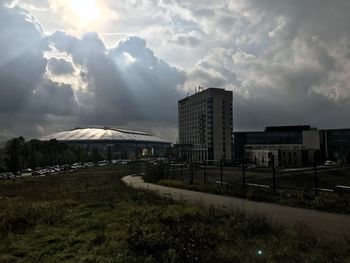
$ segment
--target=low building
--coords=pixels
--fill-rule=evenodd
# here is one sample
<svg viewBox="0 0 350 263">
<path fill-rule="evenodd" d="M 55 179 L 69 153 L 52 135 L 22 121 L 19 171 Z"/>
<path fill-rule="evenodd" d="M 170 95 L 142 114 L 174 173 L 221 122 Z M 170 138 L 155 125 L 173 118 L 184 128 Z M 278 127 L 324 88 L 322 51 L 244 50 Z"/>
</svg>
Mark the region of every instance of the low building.
<svg viewBox="0 0 350 263">
<path fill-rule="evenodd" d="M 346 163 L 350 163 L 350 129 L 329 129 L 325 130 L 321 130 L 320 132 L 322 152 L 325 160 L 330 160 Z"/>
<path fill-rule="evenodd" d="M 235 161 L 242 161 L 243 157 L 247 161 L 254 163 L 259 166 L 268 167 L 272 165 L 271 160 L 273 155 L 275 166 L 284 167 L 297 167 L 311 165 L 315 162 L 315 156 L 319 156 L 320 152 L 320 134 L 318 130 L 309 126 L 306 125 L 302 126 L 284 126 L 266 127 L 265 131 L 257 132 L 234 132 L 234 143 Z"/>
</svg>

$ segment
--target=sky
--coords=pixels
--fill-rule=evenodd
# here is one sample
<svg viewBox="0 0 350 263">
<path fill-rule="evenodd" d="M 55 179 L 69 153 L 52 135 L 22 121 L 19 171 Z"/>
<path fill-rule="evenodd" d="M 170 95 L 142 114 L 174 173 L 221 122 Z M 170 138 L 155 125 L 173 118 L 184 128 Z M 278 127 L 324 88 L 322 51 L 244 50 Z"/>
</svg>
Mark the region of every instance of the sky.
<svg viewBox="0 0 350 263">
<path fill-rule="evenodd" d="M 203 0 L 179 1 L 147 0 L 0 0 L 0 141 L 21 135 L 29 139 L 76 127 L 97 126 L 110 126 L 145 131 L 175 142 L 177 138 L 177 100 L 194 93 L 196 86 L 222 88 L 234 91 L 234 130 L 260 130 L 269 125 L 287 125 L 308 124 L 320 128 L 350 128 L 350 30 L 350 2 L 346 0 L 223 0 L 213 1 Z"/>
</svg>

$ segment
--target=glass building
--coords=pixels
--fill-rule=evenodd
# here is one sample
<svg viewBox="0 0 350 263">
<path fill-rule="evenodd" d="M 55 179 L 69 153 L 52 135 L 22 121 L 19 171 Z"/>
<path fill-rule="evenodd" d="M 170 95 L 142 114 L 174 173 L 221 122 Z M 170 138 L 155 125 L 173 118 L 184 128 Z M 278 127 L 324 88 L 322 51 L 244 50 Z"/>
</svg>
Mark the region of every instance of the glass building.
<svg viewBox="0 0 350 263">
<path fill-rule="evenodd" d="M 324 154 L 326 159 L 336 161 L 350 163 L 350 129 L 329 129 L 327 130 L 321 130 L 322 145 L 324 150 Z"/>
</svg>

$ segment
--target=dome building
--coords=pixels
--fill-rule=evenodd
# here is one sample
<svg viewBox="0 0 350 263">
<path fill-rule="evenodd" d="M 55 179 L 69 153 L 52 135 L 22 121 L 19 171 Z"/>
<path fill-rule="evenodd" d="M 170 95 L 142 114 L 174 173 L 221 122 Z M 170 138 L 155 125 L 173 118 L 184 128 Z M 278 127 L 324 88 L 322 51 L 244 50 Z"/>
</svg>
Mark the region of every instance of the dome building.
<svg viewBox="0 0 350 263">
<path fill-rule="evenodd" d="M 76 128 L 71 130 L 55 133 L 41 138 L 42 141 L 48 141 L 53 139 L 70 144 L 79 145 L 83 147 L 90 154 L 94 149 L 98 149 L 98 153 L 105 156 L 110 149 L 112 159 L 121 159 L 119 158 L 135 159 L 145 157 L 158 157 L 163 156 L 171 144 L 171 143 L 165 140 L 147 133 L 116 128 L 102 127 L 92 127 L 90 128 Z"/>
</svg>

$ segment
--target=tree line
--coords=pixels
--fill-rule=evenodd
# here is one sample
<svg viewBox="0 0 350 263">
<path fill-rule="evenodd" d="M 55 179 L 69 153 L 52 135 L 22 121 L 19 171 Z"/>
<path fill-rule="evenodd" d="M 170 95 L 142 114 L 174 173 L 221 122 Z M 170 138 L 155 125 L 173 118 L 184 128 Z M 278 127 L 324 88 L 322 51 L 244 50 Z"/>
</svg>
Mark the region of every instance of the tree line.
<svg viewBox="0 0 350 263">
<path fill-rule="evenodd" d="M 76 162 L 99 161 L 101 158 L 97 148 L 93 150 L 91 154 L 90 154 L 80 146 L 76 145 L 70 145 L 66 143 L 55 140 L 46 141 L 34 140 L 27 141 L 22 137 L 9 140 L 0 147 L 0 172 L 11 172 L 16 173 L 27 168 L 33 169 L 37 167 L 42 167 L 54 165 L 70 164 Z"/>
</svg>

